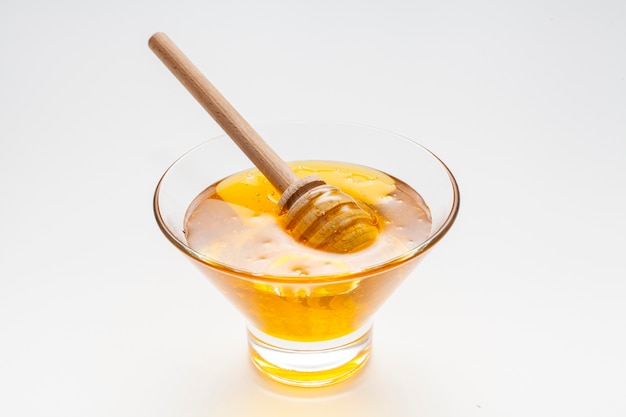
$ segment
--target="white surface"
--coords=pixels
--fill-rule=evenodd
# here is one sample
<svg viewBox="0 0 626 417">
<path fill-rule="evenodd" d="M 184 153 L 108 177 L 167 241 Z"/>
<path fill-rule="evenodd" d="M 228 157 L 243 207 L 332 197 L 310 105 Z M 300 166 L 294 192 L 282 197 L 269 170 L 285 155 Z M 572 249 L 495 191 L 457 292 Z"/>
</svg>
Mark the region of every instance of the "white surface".
<svg viewBox="0 0 626 417">
<path fill-rule="evenodd" d="M 623 255 L 626 226 L 626 3 L 619 1 L 415 2 L 397 1 L 122 1 L 97 2 L 4 1 L 0 7 L 0 365 L 0 415 L 7 416 L 430 416 L 626 416 L 626 290 Z M 151 196 L 157 180 L 172 160 L 220 130 L 149 51 L 146 40 L 154 31 L 167 31 L 251 122 L 330 119 L 366 123 L 412 137 L 440 155 L 456 174 L 462 193 L 461 213 L 455 228 L 376 316 L 374 358 L 360 378 L 331 389 L 299 391 L 264 382 L 247 363 L 243 320 L 212 286 L 162 237 L 151 215 Z"/>
</svg>

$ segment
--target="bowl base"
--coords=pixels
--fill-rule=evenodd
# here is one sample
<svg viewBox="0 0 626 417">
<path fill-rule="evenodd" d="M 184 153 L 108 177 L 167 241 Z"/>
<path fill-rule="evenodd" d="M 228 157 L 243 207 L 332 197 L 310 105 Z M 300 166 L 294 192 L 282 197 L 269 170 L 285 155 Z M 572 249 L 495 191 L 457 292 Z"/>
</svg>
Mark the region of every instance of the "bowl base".
<svg viewBox="0 0 626 417">
<path fill-rule="evenodd" d="M 370 357 L 372 338 L 372 326 L 368 325 L 361 329 L 341 338 L 320 342 L 296 342 L 281 340 L 265 334 L 248 326 L 248 339 L 250 356 L 255 367 L 265 376 L 278 382 L 293 386 L 306 387 L 319 387 L 331 385 L 350 378 L 361 370 Z"/>
</svg>

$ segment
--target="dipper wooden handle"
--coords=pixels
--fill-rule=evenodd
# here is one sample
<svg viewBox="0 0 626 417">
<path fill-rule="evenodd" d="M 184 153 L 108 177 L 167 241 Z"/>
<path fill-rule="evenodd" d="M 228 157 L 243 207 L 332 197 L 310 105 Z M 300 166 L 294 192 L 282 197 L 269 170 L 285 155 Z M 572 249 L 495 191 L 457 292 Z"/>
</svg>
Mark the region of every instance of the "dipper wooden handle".
<svg viewBox="0 0 626 417">
<path fill-rule="evenodd" d="M 256 166 L 281 193 L 299 178 L 296 175 L 262 138 L 174 43 L 165 33 L 156 33 L 150 38 L 148 43 L 150 48 L 205 109 Z"/>
</svg>

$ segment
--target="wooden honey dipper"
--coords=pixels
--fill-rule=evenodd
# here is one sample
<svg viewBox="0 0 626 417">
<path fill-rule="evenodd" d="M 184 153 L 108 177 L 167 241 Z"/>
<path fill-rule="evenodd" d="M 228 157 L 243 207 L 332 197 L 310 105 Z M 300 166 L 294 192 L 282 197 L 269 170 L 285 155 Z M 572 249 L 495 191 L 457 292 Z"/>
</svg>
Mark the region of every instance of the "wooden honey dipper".
<svg viewBox="0 0 626 417">
<path fill-rule="evenodd" d="M 344 253 L 353 252 L 370 245 L 379 236 L 376 218 L 368 208 L 336 187 L 327 184 L 317 176 L 299 178 L 183 53 L 165 33 L 156 33 L 149 40 L 148 45 L 166 66 L 187 89 L 282 195 L 279 202 L 280 209 L 284 212 L 281 221 L 285 230 L 298 240 L 311 247 L 331 252 Z"/>
</svg>

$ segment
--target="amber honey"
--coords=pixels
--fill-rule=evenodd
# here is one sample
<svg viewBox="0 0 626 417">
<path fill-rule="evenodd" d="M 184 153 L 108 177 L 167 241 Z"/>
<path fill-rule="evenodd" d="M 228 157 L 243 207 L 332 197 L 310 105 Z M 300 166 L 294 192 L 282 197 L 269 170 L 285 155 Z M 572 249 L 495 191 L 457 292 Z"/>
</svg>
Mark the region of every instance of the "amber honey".
<svg viewBox="0 0 626 417">
<path fill-rule="evenodd" d="M 376 241 L 365 249 L 353 253 L 339 254 L 316 250 L 294 239 L 282 229 L 280 219 L 282 215 L 277 206 L 280 195 L 256 168 L 235 174 L 207 187 L 190 205 L 186 214 L 184 231 L 187 243 L 199 256 L 199 265 L 218 287 L 243 313 L 255 328 L 276 338 L 302 342 L 330 340 L 347 335 L 365 325 L 374 312 L 405 277 L 416 262 L 401 262 L 427 238 L 431 230 L 430 211 L 421 196 L 404 182 L 377 170 L 355 164 L 321 161 L 300 161 L 289 164 L 299 177 L 315 174 L 368 206 L 375 215 L 380 233 Z"/>
</svg>

